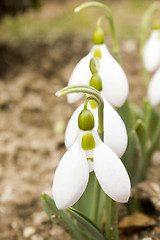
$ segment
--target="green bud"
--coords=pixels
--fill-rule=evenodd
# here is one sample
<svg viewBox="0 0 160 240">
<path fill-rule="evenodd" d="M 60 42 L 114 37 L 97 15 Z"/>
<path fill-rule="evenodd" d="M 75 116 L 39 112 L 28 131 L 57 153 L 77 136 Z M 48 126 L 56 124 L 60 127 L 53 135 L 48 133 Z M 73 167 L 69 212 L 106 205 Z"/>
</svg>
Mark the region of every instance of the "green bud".
<svg viewBox="0 0 160 240">
<path fill-rule="evenodd" d="M 98 26 L 97 26 L 93 34 L 93 43 L 97 45 L 99 44 L 103 44 L 104 42 L 104 32 L 102 28 Z"/>
<path fill-rule="evenodd" d="M 98 73 L 99 72 L 97 72 L 93 74 L 90 80 L 90 81 L 89 85 L 92 87 L 93 87 L 99 91 L 103 90 L 102 89 L 102 83 L 101 78 Z"/>
<path fill-rule="evenodd" d="M 81 145 L 82 147 L 85 151 L 89 150 L 93 150 L 95 147 L 95 141 L 93 136 L 92 133 L 88 132 L 87 132 L 83 134 L 82 139 Z"/>
<path fill-rule="evenodd" d="M 92 130 L 94 127 L 94 117 L 92 113 L 87 109 L 84 109 L 84 111 L 83 109 L 79 115 L 78 120 L 78 125 L 81 130 L 86 131 Z"/>
<path fill-rule="evenodd" d="M 101 53 L 100 49 L 96 48 L 94 51 L 94 57 L 97 57 L 101 59 L 102 56 Z"/>
</svg>

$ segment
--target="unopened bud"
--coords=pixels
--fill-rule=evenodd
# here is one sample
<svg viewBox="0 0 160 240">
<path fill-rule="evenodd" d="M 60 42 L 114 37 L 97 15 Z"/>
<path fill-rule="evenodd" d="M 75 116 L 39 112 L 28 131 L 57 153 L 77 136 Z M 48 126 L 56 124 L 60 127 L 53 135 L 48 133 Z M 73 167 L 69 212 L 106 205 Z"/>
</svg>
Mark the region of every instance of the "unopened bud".
<svg viewBox="0 0 160 240">
<path fill-rule="evenodd" d="M 90 80 L 90 81 L 89 85 L 93 87 L 99 91 L 103 90 L 102 89 L 102 83 L 101 78 L 98 73 L 99 72 L 97 72 L 93 74 Z"/>
<path fill-rule="evenodd" d="M 92 130 L 94 127 L 94 117 L 92 113 L 87 109 L 84 109 L 84 111 L 83 109 L 79 115 L 78 120 L 78 125 L 81 130 L 86 131 Z"/>
<path fill-rule="evenodd" d="M 104 33 L 103 29 L 99 26 L 97 26 L 93 34 L 93 43 L 96 45 L 103 44 L 104 42 Z"/>
</svg>

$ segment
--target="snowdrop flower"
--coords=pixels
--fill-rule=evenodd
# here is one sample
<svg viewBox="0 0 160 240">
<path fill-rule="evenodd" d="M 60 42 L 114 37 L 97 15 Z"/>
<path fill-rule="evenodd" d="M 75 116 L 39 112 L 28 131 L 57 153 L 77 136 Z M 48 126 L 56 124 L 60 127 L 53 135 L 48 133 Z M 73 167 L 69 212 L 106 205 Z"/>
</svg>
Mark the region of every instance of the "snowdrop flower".
<svg viewBox="0 0 160 240">
<path fill-rule="evenodd" d="M 143 50 L 143 61 L 145 69 L 149 72 L 152 72 L 156 70 L 160 64 L 160 30 L 158 29 L 156 29 L 152 31 L 150 36 L 144 45 Z"/>
<path fill-rule="evenodd" d="M 114 108 L 104 99 L 104 143 L 107 145 L 120 157 L 123 155 L 126 149 L 128 141 L 127 133 L 125 125 L 121 118 Z M 83 103 L 75 110 L 70 119 L 67 126 L 65 134 L 65 145 L 68 150 L 71 147 L 75 140 L 79 130 L 78 123 L 78 117 L 80 113 L 84 107 Z M 97 130 L 98 124 L 98 109 L 96 108 L 92 109 L 92 108 L 89 103 L 88 106 L 89 110 L 93 113 L 95 121 L 95 128 L 93 129 Z"/>
<path fill-rule="evenodd" d="M 91 79 L 92 74 L 89 67 L 90 60 L 94 57 L 99 57 L 100 59 L 100 63 L 99 74 L 102 80 L 102 85 L 103 87 L 102 92 L 106 100 L 112 104 L 118 107 L 122 106 L 124 103 L 128 95 L 129 90 L 128 83 L 125 73 L 119 64 L 112 56 L 109 52 L 105 44 L 101 43 L 103 44 L 95 44 L 92 48 L 88 55 L 81 59 L 79 63 L 76 66 L 71 75 L 68 85 L 89 85 L 90 77 Z M 81 98 L 82 97 L 78 94 L 74 93 L 75 94 L 70 94 L 67 96 L 69 104 L 70 103 L 75 102 Z"/>
<path fill-rule="evenodd" d="M 155 106 L 160 103 L 160 69 L 158 69 L 156 73 L 153 76 L 149 84 L 148 89 L 148 97 L 151 104 L 151 105 Z"/>
<path fill-rule="evenodd" d="M 127 202 L 129 198 L 130 192 L 130 180 L 127 172 L 123 164 L 117 155 L 106 145 L 101 141 L 97 134 L 93 131 L 80 131 L 74 143 L 67 151 L 63 156 L 55 172 L 53 183 L 53 197 L 56 205 L 58 209 L 65 209 L 75 204 L 80 198 L 85 190 L 88 183 L 89 177 L 89 168 L 88 161 L 92 160 L 95 174 L 100 185 L 104 192 L 114 200 L 118 202 Z"/>
</svg>

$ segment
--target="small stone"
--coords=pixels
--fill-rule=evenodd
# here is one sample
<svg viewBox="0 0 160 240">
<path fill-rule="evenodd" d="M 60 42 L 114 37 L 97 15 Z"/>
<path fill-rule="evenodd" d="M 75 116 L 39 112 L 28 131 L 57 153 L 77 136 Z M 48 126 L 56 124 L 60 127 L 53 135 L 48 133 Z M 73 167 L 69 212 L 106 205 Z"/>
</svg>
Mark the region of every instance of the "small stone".
<svg viewBox="0 0 160 240">
<path fill-rule="evenodd" d="M 124 42 L 122 48 L 123 46 L 123 50 L 127 52 L 133 52 L 137 50 L 137 46 L 136 41 L 132 40 L 128 40 Z"/>
<path fill-rule="evenodd" d="M 35 229 L 33 227 L 29 226 L 30 227 L 26 227 L 23 232 L 23 236 L 26 238 L 27 238 L 34 234 L 35 233 Z"/>
<path fill-rule="evenodd" d="M 146 181 L 144 182 L 143 182 L 137 185 L 136 189 L 136 193 L 142 201 L 143 200 L 148 200 L 153 204 L 154 208 L 158 211 L 160 211 L 160 188 L 159 184 L 155 183 L 157 182 L 152 182 Z"/>
<path fill-rule="evenodd" d="M 135 213 L 128 216 L 124 217 L 120 223 L 119 224 L 119 229 L 123 231 L 134 231 L 149 227 L 153 226 L 157 225 L 156 224 L 155 220 L 151 218 L 144 214 L 140 213 Z"/>
<path fill-rule="evenodd" d="M 66 121 L 60 120 L 56 122 L 53 127 L 53 131 L 55 134 L 59 134 L 64 132 L 66 126 L 65 122 Z"/>
<path fill-rule="evenodd" d="M 156 166 L 160 165 L 160 151 L 156 151 L 153 155 L 152 160 L 153 165 Z"/>
<path fill-rule="evenodd" d="M 152 238 L 148 237 L 144 237 L 146 238 L 142 238 L 142 240 L 152 240 Z"/>
<path fill-rule="evenodd" d="M 33 217 L 33 220 L 34 224 L 39 225 L 45 222 L 48 222 L 49 220 L 49 219 L 46 213 L 44 212 L 38 212 L 40 213 L 35 213 Z"/>
<path fill-rule="evenodd" d="M 44 238 L 39 235 L 33 235 L 31 238 L 31 240 L 44 240 L 42 239 Z"/>
</svg>

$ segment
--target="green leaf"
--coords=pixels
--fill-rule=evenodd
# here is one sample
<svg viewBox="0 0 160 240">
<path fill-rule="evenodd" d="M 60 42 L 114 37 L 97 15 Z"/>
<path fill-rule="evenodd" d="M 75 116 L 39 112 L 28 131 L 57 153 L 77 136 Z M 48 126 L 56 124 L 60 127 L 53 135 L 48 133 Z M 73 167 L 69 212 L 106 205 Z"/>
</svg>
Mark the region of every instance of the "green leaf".
<svg viewBox="0 0 160 240">
<path fill-rule="evenodd" d="M 137 169 L 138 168 L 140 164 L 141 152 L 140 142 L 138 138 L 137 134 L 135 130 L 132 130 L 128 137 L 129 138 L 127 150 L 126 151 L 122 157 L 122 161 L 124 164 L 127 170 L 131 180 L 133 186 L 135 185 Z"/>
<path fill-rule="evenodd" d="M 142 153 L 143 154 L 145 154 L 146 148 L 147 134 L 146 127 L 144 123 L 141 119 L 138 119 L 136 123 L 136 125 L 135 130 L 138 136 L 140 142 Z"/>
<path fill-rule="evenodd" d="M 100 193 L 99 202 L 98 211 L 97 222 L 96 222 L 98 227 L 100 227 L 102 223 L 102 219 L 105 207 L 106 201 L 106 195 L 102 189 L 100 189 Z"/>
<path fill-rule="evenodd" d="M 53 199 L 49 196 L 47 194 L 43 193 L 42 195 L 41 193 L 41 202 L 44 209 L 47 214 L 53 223 L 53 215 L 59 215 L 64 221 L 72 233 L 76 240 L 84 240 L 84 237 L 81 235 L 77 226 L 67 214 L 66 212 L 62 210 L 58 210 L 55 204 Z"/>
<path fill-rule="evenodd" d="M 135 121 L 140 118 L 143 118 L 143 113 L 142 109 L 138 106 L 132 103 L 130 103 L 130 107 L 134 117 Z"/>
<path fill-rule="evenodd" d="M 151 141 L 154 136 L 158 126 L 160 119 L 159 113 L 157 111 L 153 106 L 151 111 L 150 118 L 148 129 L 149 133 L 150 140 L 151 138 Z"/>
<path fill-rule="evenodd" d="M 97 239 L 100 240 L 106 240 L 105 236 L 103 234 L 98 227 L 95 226 L 94 223 L 92 223 L 90 219 L 89 219 L 80 212 L 77 210 L 73 208 L 70 208 L 66 210 L 70 211 L 69 212 L 79 223 L 80 224 L 91 234 L 92 238 L 92 239 L 97 240 Z"/>
</svg>

